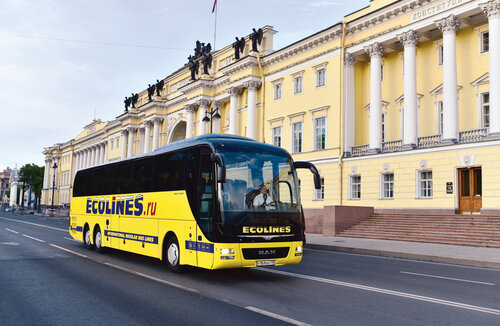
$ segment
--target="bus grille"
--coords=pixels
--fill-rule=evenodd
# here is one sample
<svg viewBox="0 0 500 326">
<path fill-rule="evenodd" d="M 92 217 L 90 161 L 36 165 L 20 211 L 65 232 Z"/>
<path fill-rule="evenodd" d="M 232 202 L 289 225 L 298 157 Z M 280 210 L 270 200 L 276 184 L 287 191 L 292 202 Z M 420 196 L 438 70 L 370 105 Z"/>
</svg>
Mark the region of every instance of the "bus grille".
<svg viewBox="0 0 500 326">
<path fill-rule="evenodd" d="M 276 248 L 246 248 L 242 249 L 244 259 L 268 259 L 283 258 L 288 257 L 289 247 L 280 247 Z"/>
</svg>

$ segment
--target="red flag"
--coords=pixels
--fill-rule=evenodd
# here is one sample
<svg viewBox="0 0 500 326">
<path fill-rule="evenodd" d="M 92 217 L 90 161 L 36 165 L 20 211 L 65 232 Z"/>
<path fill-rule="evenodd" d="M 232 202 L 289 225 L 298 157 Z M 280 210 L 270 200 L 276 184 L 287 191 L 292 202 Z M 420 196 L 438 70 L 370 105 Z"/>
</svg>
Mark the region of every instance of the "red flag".
<svg viewBox="0 0 500 326">
<path fill-rule="evenodd" d="M 217 2 L 217 0 L 214 0 L 213 9 L 212 8 L 212 13 L 214 13 L 216 8 Z"/>
</svg>

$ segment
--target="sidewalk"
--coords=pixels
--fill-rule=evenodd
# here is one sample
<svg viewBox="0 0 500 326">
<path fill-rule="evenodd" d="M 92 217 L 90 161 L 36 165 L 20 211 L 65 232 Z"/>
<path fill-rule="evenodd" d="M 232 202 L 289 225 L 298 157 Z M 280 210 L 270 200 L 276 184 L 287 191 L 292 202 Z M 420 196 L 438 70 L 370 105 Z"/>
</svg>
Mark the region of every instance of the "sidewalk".
<svg viewBox="0 0 500 326">
<path fill-rule="evenodd" d="M 309 248 L 352 253 L 374 255 L 428 261 L 489 268 L 500 269 L 500 249 L 496 248 L 477 247 L 411 242 L 371 239 L 352 238 L 340 237 L 324 237 L 320 234 L 313 234 L 306 234 L 307 243 L 305 247 Z"/>
</svg>

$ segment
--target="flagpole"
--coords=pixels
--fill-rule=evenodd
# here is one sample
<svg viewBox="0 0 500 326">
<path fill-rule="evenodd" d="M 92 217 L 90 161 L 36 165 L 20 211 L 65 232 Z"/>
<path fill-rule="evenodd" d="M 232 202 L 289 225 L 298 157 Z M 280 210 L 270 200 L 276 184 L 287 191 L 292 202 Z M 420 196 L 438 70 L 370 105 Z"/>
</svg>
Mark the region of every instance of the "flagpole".
<svg viewBox="0 0 500 326">
<path fill-rule="evenodd" d="M 217 19 L 218 3 L 216 3 L 215 6 L 215 18 L 214 35 L 214 45 L 213 49 L 215 52 L 216 48 L 216 33 Z"/>
</svg>

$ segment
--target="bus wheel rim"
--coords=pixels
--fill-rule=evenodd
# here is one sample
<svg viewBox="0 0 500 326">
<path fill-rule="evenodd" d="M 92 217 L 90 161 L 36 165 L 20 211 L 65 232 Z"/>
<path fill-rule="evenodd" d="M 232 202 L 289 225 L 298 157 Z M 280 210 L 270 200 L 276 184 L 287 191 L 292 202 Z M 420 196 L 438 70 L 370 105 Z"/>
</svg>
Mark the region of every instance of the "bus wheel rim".
<svg viewBox="0 0 500 326">
<path fill-rule="evenodd" d="M 97 232 L 95 242 L 97 248 L 100 248 L 101 246 L 101 233 L 99 232 Z"/>
<path fill-rule="evenodd" d="M 90 245 L 91 242 L 90 237 L 90 230 L 87 230 L 85 236 L 85 240 L 86 244 Z"/>
<path fill-rule="evenodd" d="M 172 266 L 176 266 L 178 262 L 178 248 L 176 244 L 173 243 L 169 246 L 168 251 L 168 260 L 169 262 Z"/>
</svg>

